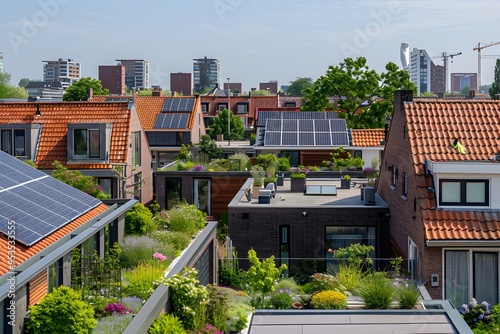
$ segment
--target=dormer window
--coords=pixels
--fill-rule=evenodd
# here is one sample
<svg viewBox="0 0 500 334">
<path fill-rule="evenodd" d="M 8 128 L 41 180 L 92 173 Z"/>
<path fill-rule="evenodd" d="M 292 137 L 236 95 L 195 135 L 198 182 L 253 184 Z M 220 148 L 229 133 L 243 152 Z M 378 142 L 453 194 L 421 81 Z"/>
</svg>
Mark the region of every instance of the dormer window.
<svg viewBox="0 0 500 334">
<path fill-rule="evenodd" d="M 37 145 L 37 141 L 41 128 L 41 124 L 2 124 L 0 127 L 0 149 L 4 152 L 16 157 L 35 160 L 35 149 Z"/>
<path fill-rule="evenodd" d="M 439 204 L 442 206 L 489 206 L 489 180 L 485 179 L 472 179 L 466 180 L 444 179 L 439 179 Z"/>
<path fill-rule="evenodd" d="M 78 124 L 68 124 L 68 143 L 67 147 L 68 155 L 68 162 L 80 162 L 88 160 L 97 161 L 106 161 L 108 158 L 110 144 L 112 124 L 96 123 L 80 123 Z"/>
</svg>

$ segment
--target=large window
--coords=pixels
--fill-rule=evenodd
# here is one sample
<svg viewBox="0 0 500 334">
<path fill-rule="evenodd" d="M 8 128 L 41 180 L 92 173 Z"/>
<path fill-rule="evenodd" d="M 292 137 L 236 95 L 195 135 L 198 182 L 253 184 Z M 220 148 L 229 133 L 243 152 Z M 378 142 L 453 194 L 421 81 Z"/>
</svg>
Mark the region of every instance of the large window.
<svg viewBox="0 0 500 334">
<path fill-rule="evenodd" d="M 68 160 L 70 162 L 75 160 L 79 161 L 88 159 L 104 161 L 108 158 L 109 152 L 112 124 L 96 123 L 79 123 L 77 124 L 68 124 L 68 138 L 67 142 Z"/>
<path fill-rule="evenodd" d="M 194 179 L 194 203 L 197 208 L 208 215 L 211 215 L 211 179 Z"/>
<path fill-rule="evenodd" d="M 283 225 L 279 227 L 280 229 L 280 240 L 279 244 L 280 250 L 280 254 L 279 265 L 283 264 L 287 265 L 287 268 L 290 268 L 289 260 L 290 254 L 290 226 L 288 225 Z"/>
<path fill-rule="evenodd" d="M 142 181 L 142 173 L 139 172 L 139 173 L 134 174 L 134 198 L 138 200 L 139 201 L 141 201 L 141 197 Z"/>
<path fill-rule="evenodd" d="M 445 275 L 444 279 L 445 289 L 445 299 L 451 300 L 453 304 L 459 306 L 465 303 L 468 303 L 470 299 L 469 292 L 469 251 L 445 251 Z"/>
<path fill-rule="evenodd" d="M 1 150 L 6 153 L 10 155 L 17 156 L 26 156 L 26 138 L 24 129 L 8 129 L 6 130 L 1 130 L 0 142 L 1 144 Z"/>
<path fill-rule="evenodd" d="M 245 102 L 241 103 L 238 103 L 237 106 L 237 113 L 245 113 L 245 114 L 249 112 L 249 103 Z"/>
<path fill-rule="evenodd" d="M 171 208 L 182 200 L 181 185 L 181 179 L 179 178 L 166 178 L 165 181 L 165 208 L 168 210 L 172 209 Z"/>
<path fill-rule="evenodd" d="M 208 113 L 209 111 L 209 103 L 207 102 L 201 102 L 201 105 L 202 113 Z"/>
<path fill-rule="evenodd" d="M 489 206 L 489 180 L 461 180 L 441 179 L 439 182 L 439 205 L 465 206 Z"/>
<path fill-rule="evenodd" d="M 498 277 L 498 253 L 476 252 L 473 253 L 474 285 L 474 297 L 479 301 L 483 301 L 485 300 L 494 305 L 498 303 L 498 284 L 499 286 Z"/>
<path fill-rule="evenodd" d="M 136 132 L 132 132 L 131 146 L 132 148 L 132 168 L 140 167 L 141 163 L 141 133 L 142 132 L 138 131 Z"/>
<path fill-rule="evenodd" d="M 326 226 L 326 254 L 325 258 L 331 258 L 331 253 L 327 250 L 331 249 L 333 251 L 340 248 L 345 248 L 357 243 L 364 245 L 369 245 L 375 247 L 375 227 L 359 226 Z M 336 261 L 332 260 L 327 260 L 327 271 L 331 273 L 335 273 Z M 371 252 L 370 257 L 374 257 L 375 256 L 374 252 Z"/>
</svg>

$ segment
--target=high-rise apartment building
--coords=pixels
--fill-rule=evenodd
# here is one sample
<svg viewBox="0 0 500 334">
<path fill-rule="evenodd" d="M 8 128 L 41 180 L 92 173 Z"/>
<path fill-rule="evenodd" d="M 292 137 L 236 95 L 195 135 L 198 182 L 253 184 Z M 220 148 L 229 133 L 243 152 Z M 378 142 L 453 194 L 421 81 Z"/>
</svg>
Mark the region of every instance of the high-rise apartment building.
<svg viewBox="0 0 500 334">
<path fill-rule="evenodd" d="M 59 58 L 58 60 L 54 61 L 41 61 L 44 63 L 43 68 L 43 81 L 53 82 L 51 81 L 61 82 L 63 89 L 65 89 L 73 83 L 81 78 L 81 64 L 70 59 Z"/>
<path fill-rule="evenodd" d="M 427 50 L 414 48 L 410 54 L 410 64 L 409 68 L 410 74 L 410 81 L 416 85 L 418 94 L 429 92 L 436 93 L 434 94 L 445 92 L 446 88 L 446 78 L 444 66 L 440 65 L 435 65 L 426 51 Z"/>
<path fill-rule="evenodd" d="M 4 52 L 0 51 L 0 73 L 3 72 L 3 53 Z"/>
<path fill-rule="evenodd" d="M 194 92 L 200 92 L 208 87 L 213 88 L 220 85 L 221 81 L 220 65 L 220 61 L 217 59 L 205 58 L 193 59 L 193 72 Z"/>
<path fill-rule="evenodd" d="M 99 68 L 99 79 L 101 82 L 103 88 L 108 89 L 110 94 L 115 95 L 125 95 L 126 91 L 126 82 L 125 67 L 122 65 L 100 65 Z"/>
<path fill-rule="evenodd" d="M 149 63 L 147 60 L 137 59 L 116 59 L 116 61 L 119 61 L 121 65 L 125 67 L 125 83 L 128 89 L 146 89 L 150 88 L 149 81 Z"/>
<path fill-rule="evenodd" d="M 172 94 L 176 93 L 181 95 L 188 96 L 193 94 L 193 86 L 192 73 L 184 73 L 178 72 L 180 73 L 170 73 L 170 90 Z"/>
</svg>

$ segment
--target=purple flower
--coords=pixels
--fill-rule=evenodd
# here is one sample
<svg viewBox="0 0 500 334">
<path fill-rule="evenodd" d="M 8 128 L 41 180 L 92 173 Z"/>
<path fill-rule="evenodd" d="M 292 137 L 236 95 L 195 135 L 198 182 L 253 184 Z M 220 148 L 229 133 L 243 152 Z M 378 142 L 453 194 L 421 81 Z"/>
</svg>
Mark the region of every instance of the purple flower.
<svg viewBox="0 0 500 334">
<path fill-rule="evenodd" d="M 192 171 L 205 171 L 205 170 L 204 166 L 200 165 L 196 165 L 194 166 L 189 170 Z"/>
<path fill-rule="evenodd" d="M 123 304 L 119 303 L 110 303 L 112 304 L 108 304 L 105 308 L 105 312 L 116 314 L 125 314 L 132 313 L 132 309 L 127 309 Z"/>
</svg>

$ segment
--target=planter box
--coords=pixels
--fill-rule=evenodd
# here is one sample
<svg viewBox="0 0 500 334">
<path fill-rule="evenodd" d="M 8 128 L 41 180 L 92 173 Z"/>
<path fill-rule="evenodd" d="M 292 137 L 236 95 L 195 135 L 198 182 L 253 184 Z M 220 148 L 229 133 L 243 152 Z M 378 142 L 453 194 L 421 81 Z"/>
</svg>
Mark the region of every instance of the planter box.
<svg viewBox="0 0 500 334">
<path fill-rule="evenodd" d="M 351 180 L 349 179 L 350 180 L 341 179 L 341 189 L 350 189 L 351 185 Z"/>
<path fill-rule="evenodd" d="M 292 192 L 300 192 L 304 193 L 305 191 L 305 187 L 306 179 L 304 178 L 292 178 L 290 179 L 291 183 L 290 190 Z"/>
</svg>

